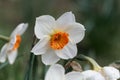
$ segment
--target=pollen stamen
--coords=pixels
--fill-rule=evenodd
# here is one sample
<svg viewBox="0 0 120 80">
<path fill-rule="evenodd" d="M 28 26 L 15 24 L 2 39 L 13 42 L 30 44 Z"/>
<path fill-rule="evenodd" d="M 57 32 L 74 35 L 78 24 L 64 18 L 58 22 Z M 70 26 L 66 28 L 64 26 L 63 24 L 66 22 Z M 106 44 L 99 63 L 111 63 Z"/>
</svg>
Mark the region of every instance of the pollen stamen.
<svg viewBox="0 0 120 80">
<path fill-rule="evenodd" d="M 14 50 L 18 48 L 21 42 L 21 36 L 20 35 L 16 35 L 16 41 L 12 49 L 13 50 Z"/>
<path fill-rule="evenodd" d="M 56 49 L 54 50 L 59 50 L 62 49 L 66 44 L 67 46 L 67 44 L 69 41 L 68 37 L 69 35 L 67 33 L 63 32 L 58 32 L 54 34 L 53 34 L 50 40 L 50 44 L 51 48 Z"/>
</svg>

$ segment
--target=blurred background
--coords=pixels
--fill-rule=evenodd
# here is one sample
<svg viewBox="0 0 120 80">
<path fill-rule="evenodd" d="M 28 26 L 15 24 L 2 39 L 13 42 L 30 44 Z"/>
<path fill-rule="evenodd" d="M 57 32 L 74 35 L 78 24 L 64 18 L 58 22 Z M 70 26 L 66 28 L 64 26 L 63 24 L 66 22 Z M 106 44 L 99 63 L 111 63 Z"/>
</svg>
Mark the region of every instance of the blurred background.
<svg viewBox="0 0 120 80">
<path fill-rule="evenodd" d="M 0 0 L 0 35 L 2 35 L 9 36 L 16 26 L 20 23 L 24 22 L 28 22 L 29 23 L 29 27 L 22 37 L 23 40 L 19 49 L 19 54 L 17 55 L 22 55 L 22 57 L 18 57 L 14 64 L 12 65 L 7 64 L 4 68 L 0 69 L 0 80 L 23 80 L 26 70 L 29 58 L 31 46 L 33 38 L 34 26 L 35 22 L 35 18 L 41 15 L 45 15 L 46 14 L 51 15 L 57 19 L 59 16 L 68 11 L 72 11 L 75 15 L 76 17 L 76 21 L 84 25 L 86 29 L 86 35 L 82 42 L 81 41 L 78 45 L 78 54 L 84 54 L 92 57 L 102 66 L 108 65 L 109 64 L 115 61 L 120 59 L 120 0 Z M 5 43 L 5 41 L 0 40 L 0 49 Z M 39 77 L 40 74 L 38 74 L 38 79 L 35 80 L 40 80 Z M 41 63 L 38 67 L 40 68 Z"/>
</svg>

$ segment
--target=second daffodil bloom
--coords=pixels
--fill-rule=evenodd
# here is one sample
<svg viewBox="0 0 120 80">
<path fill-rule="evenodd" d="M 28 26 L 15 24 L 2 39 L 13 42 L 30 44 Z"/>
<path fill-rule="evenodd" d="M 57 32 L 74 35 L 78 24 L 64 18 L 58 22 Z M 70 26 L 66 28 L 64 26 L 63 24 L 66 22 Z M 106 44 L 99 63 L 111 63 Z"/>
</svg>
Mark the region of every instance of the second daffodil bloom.
<svg viewBox="0 0 120 80">
<path fill-rule="evenodd" d="M 84 76 L 84 80 L 105 80 L 105 79 L 100 73 L 93 70 L 87 70 L 80 73 Z"/>
<path fill-rule="evenodd" d="M 54 65 L 53 65 L 49 68 L 47 73 L 45 77 L 45 80 L 84 80 L 82 74 L 79 72 L 70 72 L 66 74 L 65 75 L 65 71 L 62 65 L 56 64 Z"/>
<path fill-rule="evenodd" d="M 113 67 L 109 67 L 108 66 L 104 67 L 102 69 L 102 67 L 96 70 L 91 70 L 83 71 L 82 74 L 85 78 L 85 80 L 116 80 L 120 78 L 120 74 L 119 70 L 118 70 Z"/>
<path fill-rule="evenodd" d="M 117 70 L 116 68 L 109 66 L 102 67 L 97 64 L 97 62 L 94 59 L 90 58 L 90 57 L 84 56 L 93 65 L 93 68 L 94 70 L 91 70 L 86 72 L 83 72 L 84 75 L 86 75 L 86 77 L 88 77 L 90 73 L 91 75 L 94 74 L 94 76 L 93 77 L 92 76 L 90 77 L 91 78 L 91 80 L 98 80 L 98 79 L 92 79 L 92 78 L 94 78 L 94 77 L 98 77 L 98 75 L 101 80 L 116 80 L 120 78 L 120 73 L 119 70 Z M 101 75 L 103 76 L 104 78 L 101 77 Z M 98 73 L 100 73 L 98 74 Z M 102 74 L 100 75 L 100 74 Z M 94 72 L 94 73 L 93 73 Z"/>
<path fill-rule="evenodd" d="M 21 36 L 26 30 L 28 26 L 28 24 L 22 23 L 18 25 L 15 29 L 10 36 L 10 41 L 3 46 L 0 52 L 0 62 L 2 62 L 2 63 L 6 61 L 6 58 L 8 58 L 9 63 L 12 64 L 13 64 L 17 56 L 17 50 L 21 42 Z"/>
<path fill-rule="evenodd" d="M 85 29 L 83 25 L 79 23 L 78 24 L 75 20 L 75 17 L 73 13 L 71 12 L 67 12 L 65 13 L 56 20 L 51 16 L 49 15 L 44 15 L 36 18 L 35 30 L 35 34 L 38 39 L 40 39 L 40 41 L 35 45 L 31 51 L 32 52 L 36 55 L 42 55 L 42 62 L 47 65 L 50 65 L 55 63 L 59 60 L 61 59 L 59 58 L 65 59 L 69 59 L 75 57 L 77 53 L 77 48 L 76 43 L 80 42 L 84 37 L 85 33 Z"/>
<path fill-rule="evenodd" d="M 105 80 L 116 80 L 120 78 L 120 74 L 119 70 L 116 69 L 116 68 L 108 66 L 106 66 L 102 68 L 100 72 L 105 78 Z"/>
</svg>

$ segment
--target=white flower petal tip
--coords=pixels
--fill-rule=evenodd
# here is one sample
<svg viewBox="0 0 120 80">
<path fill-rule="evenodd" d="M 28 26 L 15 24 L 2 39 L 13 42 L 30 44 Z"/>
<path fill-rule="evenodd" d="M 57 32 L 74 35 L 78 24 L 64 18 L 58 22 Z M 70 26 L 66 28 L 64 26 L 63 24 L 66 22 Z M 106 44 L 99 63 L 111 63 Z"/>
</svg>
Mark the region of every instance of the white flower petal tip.
<svg viewBox="0 0 120 80">
<path fill-rule="evenodd" d="M 7 42 L 2 48 L 0 52 L 0 62 L 3 63 L 6 61 L 7 54 L 7 50 L 8 44 Z"/>
<path fill-rule="evenodd" d="M 14 63 L 17 56 L 17 52 L 18 54 L 17 50 L 13 50 L 15 51 L 11 51 L 11 52 L 7 54 L 9 63 L 12 64 Z"/>
<path fill-rule="evenodd" d="M 6 57 L 0 57 L 0 62 L 3 63 L 6 61 Z M 0 52 L 0 54 L 1 54 L 1 53 Z"/>
<path fill-rule="evenodd" d="M 117 68 L 111 67 L 103 67 L 103 71 L 104 75 L 106 78 L 106 79 L 111 80 L 116 80 L 120 78 L 120 74 L 119 70 L 115 69 Z"/>
<path fill-rule="evenodd" d="M 28 23 L 22 23 L 18 25 L 19 29 L 17 30 L 19 30 L 18 34 L 21 35 L 25 32 L 28 27 Z"/>
<path fill-rule="evenodd" d="M 65 70 L 62 65 L 58 64 L 55 64 L 53 65 L 49 68 L 47 73 L 45 77 L 45 80 L 75 80 L 73 79 L 80 80 L 84 80 L 82 74 L 79 72 L 70 72 L 66 74 L 65 75 Z M 52 73 L 52 74 L 51 75 L 51 73 Z"/>
<path fill-rule="evenodd" d="M 64 74 L 65 71 L 62 65 L 58 64 L 54 64 L 50 66 L 52 67 L 48 68 L 51 70 L 55 70 L 59 69 L 60 72 L 61 70 Z"/>
<path fill-rule="evenodd" d="M 42 15 L 44 16 L 37 17 L 36 20 L 34 31 L 37 38 L 40 39 L 46 35 L 51 34 L 49 33 L 53 32 L 53 28 L 55 25 L 55 20 L 52 16 L 46 15 Z"/>
<path fill-rule="evenodd" d="M 61 65 L 57 64 L 53 65 L 49 68 L 49 69 L 47 73 L 46 72 L 45 80 L 64 80 L 64 74 L 65 70 L 64 69 Z M 51 75 L 51 73 L 52 73 L 52 74 Z"/>
<path fill-rule="evenodd" d="M 50 21 L 48 20 L 52 21 L 56 21 L 55 20 L 52 16 L 48 15 L 42 15 L 44 16 L 40 16 L 36 18 L 36 21 L 39 21 L 37 22 L 42 21 Z"/>
<path fill-rule="evenodd" d="M 71 23 L 73 24 L 69 24 L 68 27 L 67 29 L 66 27 L 66 31 L 69 33 L 69 37 L 71 41 L 75 44 L 75 43 L 79 43 L 82 39 L 83 41 L 83 39 L 85 35 L 85 29 L 83 25 L 79 23 Z"/>
<path fill-rule="evenodd" d="M 50 39 L 51 38 L 47 36 L 43 38 L 39 41 L 38 42 L 32 49 L 31 52 L 35 54 L 36 55 L 40 55 L 46 53 L 46 51 L 47 51 L 49 47 L 48 48 L 48 43 Z"/>
<path fill-rule="evenodd" d="M 74 72 L 70 72 L 65 75 L 66 80 L 75 80 L 73 79 L 78 80 L 84 80 L 84 76 L 79 72 L 72 71 Z"/>
<path fill-rule="evenodd" d="M 86 70 L 88 71 L 83 71 L 82 74 L 83 75 L 85 80 L 105 80 L 105 78 L 99 73 L 95 71 L 91 70 Z"/>
<path fill-rule="evenodd" d="M 28 27 L 28 23 L 22 23 L 18 25 L 11 34 L 11 38 L 12 37 L 16 35 L 21 35 L 25 32 Z"/>
<path fill-rule="evenodd" d="M 42 53 L 35 53 L 35 50 L 33 48 L 30 52 L 34 54 L 35 55 L 40 55 Z"/>
<path fill-rule="evenodd" d="M 44 54 L 42 56 L 42 62 L 46 65 L 52 65 L 59 61 L 60 59 L 55 53 L 53 50 L 49 50 Z"/>
<path fill-rule="evenodd" d="M 71 12 L 67 12 L 65 13 L 58 18 L 57 21 L 58 24 L 64 26 L 62 25 L 67 25 L 71 23 L 74 23 L 75 21 L 75 17 L 73 13 Z"/>
</svg>

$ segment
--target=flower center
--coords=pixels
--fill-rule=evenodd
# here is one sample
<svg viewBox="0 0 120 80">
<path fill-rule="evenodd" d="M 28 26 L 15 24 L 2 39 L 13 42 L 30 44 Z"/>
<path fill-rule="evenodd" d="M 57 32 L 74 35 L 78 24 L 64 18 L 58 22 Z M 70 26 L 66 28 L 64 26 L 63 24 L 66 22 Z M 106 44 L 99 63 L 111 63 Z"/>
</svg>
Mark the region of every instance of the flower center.
<svg viewBox="0 0 120 80">
<path fill-rule="evenodd" d="M 63 32 L 58 32 L 54 34 L 53 34 L 50 40 L 50 44 L 51 48 L 56 49 L 54 50 L 59 50 L 63 48 L 69 41 L 68 37 L 69 35 L 67 33 Z"/>
<path fill-rule="evenodd" d="M 16 35 L 16 41 L 14 45 L 12 50 L 14 50 L 18 48 L 21 42 L 21 36 L 20 35 Z"/>
</svg>

